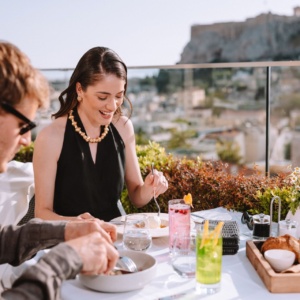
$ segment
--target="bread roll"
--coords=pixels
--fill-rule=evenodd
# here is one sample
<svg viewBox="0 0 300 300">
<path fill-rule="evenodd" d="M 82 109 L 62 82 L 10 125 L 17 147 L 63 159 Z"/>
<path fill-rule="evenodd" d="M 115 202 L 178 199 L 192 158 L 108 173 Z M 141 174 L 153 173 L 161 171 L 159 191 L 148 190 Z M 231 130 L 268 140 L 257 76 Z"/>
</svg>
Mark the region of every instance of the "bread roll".
<svg viewBox="0 0 300 300">
<path fill-rule="evenodd" d="M 263 253 L 268 250 L 273 249 L 282 249 L 289 250 L 295 253 L 296 257 L 296 262 L 300 263 L 300 244 L 299 240 L 294 237 L 287 234 L 285 234 L 285 235 L 277 237 L 270 237 L 264 242 L 262 246 L 261 251 Z"/>
</svg>

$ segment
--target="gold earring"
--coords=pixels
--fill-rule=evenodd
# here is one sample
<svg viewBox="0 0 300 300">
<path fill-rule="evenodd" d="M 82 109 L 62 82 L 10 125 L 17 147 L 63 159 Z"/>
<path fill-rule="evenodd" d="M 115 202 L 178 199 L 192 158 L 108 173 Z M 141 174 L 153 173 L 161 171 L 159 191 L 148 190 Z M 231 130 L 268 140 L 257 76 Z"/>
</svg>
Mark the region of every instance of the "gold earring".
<svg viewBox="0 0 300 300">
<path fill-rule="evenodd" d="M 82 100 L 81 96 L 78 95 L 77 98 L 78 102 L 81 102 Z"/>
</svg>

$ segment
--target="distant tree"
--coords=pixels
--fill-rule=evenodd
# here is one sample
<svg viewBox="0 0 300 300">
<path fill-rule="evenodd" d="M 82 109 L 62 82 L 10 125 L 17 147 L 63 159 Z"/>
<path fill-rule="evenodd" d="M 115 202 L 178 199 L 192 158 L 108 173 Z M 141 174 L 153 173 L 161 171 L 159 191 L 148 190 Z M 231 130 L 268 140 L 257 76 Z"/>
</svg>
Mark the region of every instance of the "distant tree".
<svg viewBox="0 0 300 300">
<path fill-rule="evenodd" d="M 231 141 L 223 141 L 219 140 L 216 145 L 217 154 L 221 161 L 229 163 L 239 164 L 242 158 L 240 155 L 240 149 L 239 145 L 235 142 Z"/>
<path fill-rule="evenodd" d="M 172 132 L 172 135 L 170 139 L 167 143 L 167 145 L 166 147 L 171 150 L 172 149 L 176 149 L 181 148 L 190 149 L 191 147 L 191 146 L 187 141 L 187 139 L 194 137 L 196 133 L 192 130 L 183 131 L 179 131 L 175 129 L 174 129 L 170 132 Z"/>
<path fill-rule="evenodd" d="M 181 123 L 190 125 L 191 123 L 191 122 L 185 119 L 181 118 L 177 118 L 172 121 L 175 123 Z"/>
<path fill-rule="evenodd" d="M 168 70 L 161 69 L 156 79 L 156 87 L 159 95 L 160 94 L 166 93 L 168 92 L 167 88 L 170 81 L 170 75 L 168 71 Z"/>
<path fill-rule="evenodd" d="M 285 144 L 284 149 L 284 157 L 286 160 L 290 160 L 291 158 L 291 143 L 287 143 L 289 144 Z"/>
<path fill-rule="evenodd" d="M 144 78 L 140 79 L 140 85 L 144 86 L 145 85 L 155 85 L 156 81 L 156 77 L 154 76 L 147 76 Z"/>
<path fill-rule="evenodd" d="M 214 69 L 193 69 L 193 75 L 194 81 L 198 83 L 198 85 L 209 86 L 210 86 L 213 84 L 212 71 Z"/>
<path fill-rule="evenodd" d="M 254 95 L 255 100 L 257 100 L 261 99 L 265 97 L 265 87 L 258 87 L 256 91 L 255 96 Z"/>
<path fill-rule="evenodd" d="M 184 70 L 176 70 L 178 69 L 172 70 L 167 70 L 161 69 L 158 74 L 156 78 L 156 87 L 159 94 L 171 94 L 178 91 L 179 90 L 183 89 L 184 83 Z"/>
<path fill-rule="evenodd" d="M 154 76 L 146 76 L 146 77 L 139 80 L 139 84 L 142 90 L 148 91 L 146 90 L 151 90 L 156 87 L 156 77 Z"/>
<path fill-rule="evenodd" d="M 283 111 L 286 111 L 287 115 L 293 110 L 298 109 L 300 108 L 300 93 L 291 93 L 293 94 L 285 95 L 280 99 L 280 106 Z"/>
<path fill-rule="evenodd" d="M 149 135 L 144 131 L 140 128 L 138 128 L 135 133 L 136 143 L 138 145 L 145 145 L 149 143 Z"/>
</svg>

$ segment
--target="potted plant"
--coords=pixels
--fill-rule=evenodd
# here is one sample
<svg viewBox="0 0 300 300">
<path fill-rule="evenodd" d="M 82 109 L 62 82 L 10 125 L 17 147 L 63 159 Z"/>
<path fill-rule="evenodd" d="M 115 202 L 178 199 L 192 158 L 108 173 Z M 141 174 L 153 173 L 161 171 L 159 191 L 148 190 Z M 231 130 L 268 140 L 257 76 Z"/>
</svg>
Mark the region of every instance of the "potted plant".
<svg viewBox="0 0 300 300">
<path fill-rule="evenodd" d="M 264 210 L 262 212 L 267 214 L 270 213 L 270 204 L 273 197 L 278 196 L 281 200 L 281 219 L 288 219 L 298 222 L 298 228 L 297 233 L 300 237 L 300 167 L 295 167 L 293 171 L 284 179 L 284 186 L 268 188 L 262 192 L 260 191 L 257 192 L 257 197 L 260 201 L 261 206 Z M 273 220 L 277 221 L 276 220 L 273 214 Z M 277 208 L 279 203 L 276 203 Z"/>
<path fill-rule="evenodd" d="M 295 167 L 293 171 L 287 178 L 287 184 L 289 185 L 290 189 L 290 193 L 286 200 L 288 203 L 289 211 L 285 219 L 289 219 L 297 221 L 300 226 L 300 169 L 299 167 Z"/>
</svg>

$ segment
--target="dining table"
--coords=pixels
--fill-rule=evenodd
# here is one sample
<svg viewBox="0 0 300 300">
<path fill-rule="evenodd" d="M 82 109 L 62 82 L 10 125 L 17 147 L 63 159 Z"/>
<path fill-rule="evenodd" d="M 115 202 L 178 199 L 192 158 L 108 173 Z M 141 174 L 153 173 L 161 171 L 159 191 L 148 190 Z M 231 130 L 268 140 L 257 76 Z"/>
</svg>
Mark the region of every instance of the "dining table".
<svg viewBox="0 0 300 300">
<path fill-rule="evenodd" d="M 228 210 L 222 207 L 218 207 L 210 210 L 201 211 L 201 216 L 206 216 L 206 218 L 213 216 L 218 219 L 218 215 L 222 217 L 227 216 L 225 219 L 230 219 L 237 222 L 239 229 L 239 249 L 235 254 L 223 255 L 222 260 L 221 288 L 219 292 L 211 295 L 198 294 L 196 290 L 196 278 L 183 278 L 174 271 L 172 267 L 169 249 L 169 235 L 156 237 L 152 239 L 152 246 L 145 252 L 155 258 L 157 262 L 156 276 L 147 284 L 143 288 L 129 292 L 107 293 L 92 290 L 84 286 L 80 281 L 78 275 L 75 279 L 65 281 L 62 286 L 61 291 L 61 298 L 64 300 L 87 300 L 100 299 L 111 300 L 109 299 L 120 300 L 128 299 L 133 300 L 159 300 L 182 299 L 220 299 L 224 300 L 251 299 L 260 299 L 283 300 L 288 299 L 290 300 L 299 299 L 300 293 L 270 293 L 249 260 L 246 255 L 246 241 L 252 238 L 252 232 L 248 229 L 247 225 L 241 222 L 242 213 L 234 211 Z M 118 233 L 118 238 L 115 244 L 118 249 L 123 249 L 122 242 L 122 235 Z"/>
</svg>

